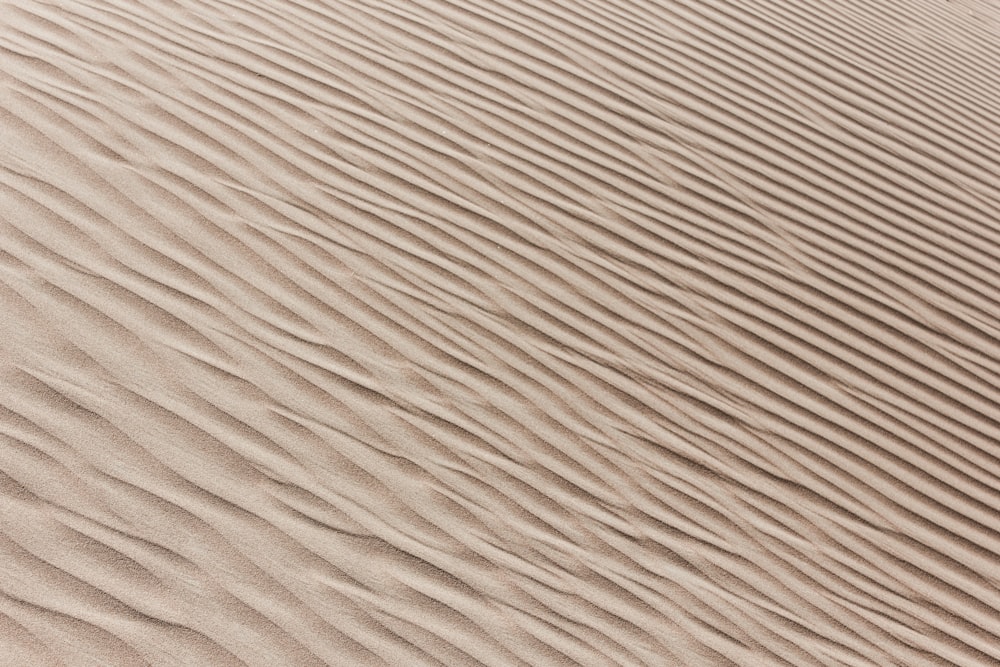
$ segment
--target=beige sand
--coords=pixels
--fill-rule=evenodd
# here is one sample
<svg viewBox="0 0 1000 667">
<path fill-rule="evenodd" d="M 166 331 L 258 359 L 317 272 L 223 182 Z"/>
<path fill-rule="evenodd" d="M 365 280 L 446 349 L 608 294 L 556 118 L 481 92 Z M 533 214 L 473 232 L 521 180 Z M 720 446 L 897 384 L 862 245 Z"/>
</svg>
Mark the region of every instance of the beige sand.
<svg viewBox="0 0 1000 667">
<path fill-rule="evenodd" d="M 995 0 L 471 0 L 5 0 L 0 13 L 0 665 L 142 665 L 995 665 L 1000 659 L 1000 16 Z"/>
</svg>

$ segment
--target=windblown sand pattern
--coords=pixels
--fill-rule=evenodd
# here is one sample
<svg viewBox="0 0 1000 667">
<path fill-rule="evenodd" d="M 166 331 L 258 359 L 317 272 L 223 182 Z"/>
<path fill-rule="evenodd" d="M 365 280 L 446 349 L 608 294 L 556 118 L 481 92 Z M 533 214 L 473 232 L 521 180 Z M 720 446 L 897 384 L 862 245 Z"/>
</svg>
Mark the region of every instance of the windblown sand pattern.
<svg viewBox="0 0 1000 667">
<path fill-rule="evenodd" d="M 0 472 L 0 662 L 4 665 L 996 665 L 1000 657 L 1000 11 L 993 0 L 786 0 L 9 0 L 0 4 Z"/>
</svg>

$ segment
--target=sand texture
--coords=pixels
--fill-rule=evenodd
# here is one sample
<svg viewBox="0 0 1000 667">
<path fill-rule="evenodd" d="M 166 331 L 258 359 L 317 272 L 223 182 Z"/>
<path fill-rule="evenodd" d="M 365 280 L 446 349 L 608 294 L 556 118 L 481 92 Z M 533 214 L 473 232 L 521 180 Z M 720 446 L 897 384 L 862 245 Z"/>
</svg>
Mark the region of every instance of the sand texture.
<svg viewBox="0 0 1000 667">
<path fill-rule="evenodd" d="M 1000 661 L 1000 4 L 989 0 L 0 0 L 0 666 L 166 665 L 292 667 L 318 665 L 990 666 Z"/>
</svg>

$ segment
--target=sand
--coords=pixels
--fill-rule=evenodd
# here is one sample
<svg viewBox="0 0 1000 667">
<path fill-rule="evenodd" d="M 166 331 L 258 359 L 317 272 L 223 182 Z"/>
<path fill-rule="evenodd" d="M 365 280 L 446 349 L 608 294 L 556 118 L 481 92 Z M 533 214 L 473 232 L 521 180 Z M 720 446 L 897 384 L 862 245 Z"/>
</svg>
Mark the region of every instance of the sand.
<svg viewBox="0 0 1000 667">
<path fill-rule="evenodd" d="M 6 0 L 0 17 L 0 665 L 712 665 L 997 665 L 1000 653 L 1000 8 L 994 0 L 470 0 Z"/>
</svg>

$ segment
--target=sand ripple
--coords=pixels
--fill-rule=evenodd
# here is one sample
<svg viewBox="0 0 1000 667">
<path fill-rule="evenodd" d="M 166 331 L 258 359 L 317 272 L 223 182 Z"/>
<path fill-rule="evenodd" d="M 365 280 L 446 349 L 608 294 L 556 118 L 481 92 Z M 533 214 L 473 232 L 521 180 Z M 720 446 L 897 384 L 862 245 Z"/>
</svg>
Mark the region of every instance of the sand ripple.
<svg viewBox="0 0 1000 667">
<path fill-rule="evenodd" d="M 7 0 L 0 12 L 0 664 L 87 665 L 997 665 L 1000 655 L 1000 10 L 988 0 L 796 2 L 792 0 L 174 0 Z"/>
</svg>

